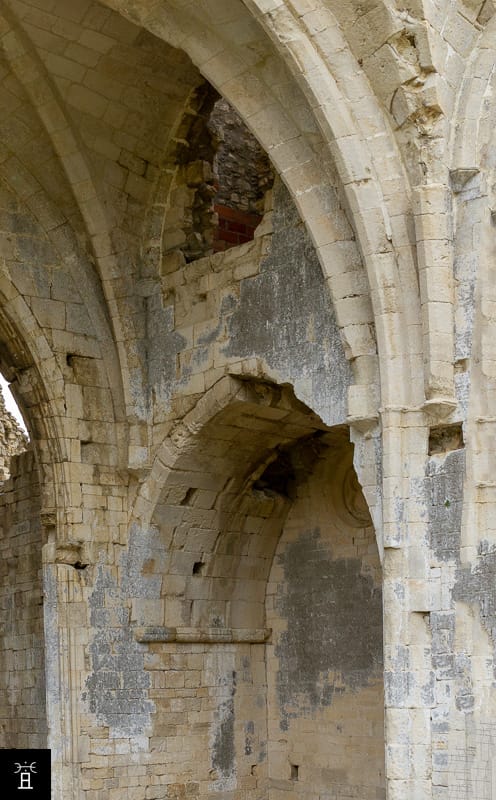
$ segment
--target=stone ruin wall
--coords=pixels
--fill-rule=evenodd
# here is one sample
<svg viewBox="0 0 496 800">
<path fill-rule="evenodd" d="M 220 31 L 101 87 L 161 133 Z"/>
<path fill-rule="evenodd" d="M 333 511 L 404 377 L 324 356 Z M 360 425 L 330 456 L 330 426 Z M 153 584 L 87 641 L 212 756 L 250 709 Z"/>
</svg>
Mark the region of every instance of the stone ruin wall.
<svg viewBox="0 0 496 800">
<path fill-rule="evenodd" d="M 4 481 L 0 489 L 0 596 L 2 648 L 0 658 L 0 748 L 47 748 L 47 727 L 45 697 L 46 686 L 45 677 L 44 613 L 46 609 L 42 575 L 42 534 L 40 508 L 40 495 L 37 468 L 32 451 L 26 451 L 10 458 L 10 478 Z"/>
<path fill-rule="evenodd" d="M 279 441 L 297 442 L 315 433 L 314 425 L 332 428 L 345 420 L 343 397 L 350 378 L 331 309 L 323 302 L 325 287 L 312 245 L 286 190 L 278 179 L 265 202 L 265 216 L 253 242 L 176 266 L 161 277 L 162 298 L 150 298 L 149 313 L 154 336 L 149 349 L 150 382 L 154 385 L 157 412 L 166 420 L 172 400 L 196 394 L 196 384 L 220 380 L 219 363 L 234 366 L 254 353 L 277 380 L 259 386 L 261 409 L 246 402 L 239 412 L 233 408 L 205 434 L 206 451 L 180 465 L 157 507 L 149 528 L 133 527 L 120 545 L 108 541 L 107 519 L 126 507 L 128 486 L 107 473 L 108 487 L 100 473 L 97 494 L 89 481 L 96 445 L 82 442 L 84 515 L 91 523 L 92 537 L 85 552 L 61 548 L 41 582 L 41 553 L 51 546 L 43 529 L 32 453 L 13 460 L 13 476 L 4 484 L 0 512 L 5 570 L 3 602 L 6 633 L 1 680 L 3 741 L 15 746 L 43 746 L 46 734 L 45 694 L 51 701 L 59 679 L 58 651 L 69 646 L 53 638 L 52 617 L 57 608 L 57 586 L 64 586 L 65 618 L 71 632 L 71 684 L 80 697 L 76 720 L 82 791 L 90 797 L 101 795 L 116 800 L 125 792 L 136 798 L 231 796 L 251 800 L 305 794 L 309 785 L 324 786 L 332 774 L 344 799 L 349 785 L 360 798 L 370 789 L 383 793 L 384 753 L 377 731 L 383 723 L 382 690 L 378 675 L 381 659 L 381 631 L 375 620 L 381 606 L 378 556 L 367 516 L 359 527 L 345 514 L 342 522 L 329 525 L 329 507 L 312 501 L 312 514 L 307 513 L 308 496 L 322 498 L 344 442 L 330 440 L 329 459 L 296 457 L 300 479 L 289 500 L 279 478 L 260 476 L 253 491 L 242 490 L 248 466 Z M 338 577 L 339 592 L 321 597 L 320 623 L 342 604 L 342 636 L 350 637 L 349 660 L 334 664 L 331 651 L 317 647 L 318 668 L 293 695 L 288 686 L 295 676 L 289 627 L 294 628 L 301 654 L 301 633 L 307 629 L 307 607 L 315 591 L 312 552 Z M 256 637 L 266 615 L 276 634 L 272 643 L 214 639 L 216 625 L 233 631 L 251 624 Z M 366 646 L 353 636 L 359 609 L 349 603 L 361 586 L 375 603 Z M 223 487 L 239 473 L 239 509 L 227 528 L 217 515 Z M 282 408 L 265 408 L 264 394 L 278 396 L 277 383 L 295 385 L 300 398 L 317 410 L 324 424 L 297 400 L 281 397 Z M 341 705 L 367 703 L 367 730 L 343 719 Z M 75 380 L 89 375 L 90 359 L 72 355 L 66 366 Z M 313 752 L 312 741 L 322 729 L 333 732 L 334 752 Z M 241 571 L 231 600 L 214 588 L 229 583 L 237 562 Z M 294 584 L 294 562 L 302 545 L 309 557 L 306 569 Z M 208 541 L 227 533 L 226 544 L 209 559 Z M 238 540 L 263 552 L 232 554 Z M 185 641 L 163 641 L 164 631 L 180 630 Z M 246 443 L 232 446 L 229 436 L 245 429 Z M 281 538 L 271 575 L 274 551 L 263 553 L 267 540 L 274 549 Z M 269 583 L 267 598 L 258 576 L 264 572 Z M 316 697 L 325 696 L 322 714 L 315 711 Z M 324 638 L 337 635 L 330 620 Z M 290 467 L 284 463 L 283 482 L 289 481 Z M 330 386 L 324 376 L 330 369 L 335 377 Z M 49 664 L 46 686 L 42 662 Z M 336 679 L 341 689 L 332 695 Z"/>
<path fill-rule="evenodd" d="M 28 449 L 28 440 L 14 416 L 6 410 L 4 399 L 0 391 L 0 532 L 0 596 L 2 648 L 0 658 L 0 747 L 39 748 L 47 747 L 47 729 L 45 703 L 44 605 L 41 554 L 42 543 L 38 473 L 33 452 Z"/>
<path fill-rule="evenodd" d="M 296 796 L 335 777 L 342 799 L 351 785 L 357 797 L 384 793 L 384 750 L 377 733 L 382 724 L 380 563 L 368 516 L 357 524 L 343 511 L 341 522 L 329 524 L 330 507 L 314 503 L 308 516 L 308 496 L 324 497 L 337 460 L 345 459 L 350 470 L 351 447 L 331 438 L 329 464 L 297 459 L 300 482 L 287 498 L 278 478 L 261 476 L 251 488 L 250 467 L 279 442 L 297 442 L 315 433 L 313 426 L 331 428 L 344 421 L 343 394 L 350 375 L 332 319 L 322 301 L 324 289 L 312 245 L 282 182 L 275 180 L 273 201 L 253 242 L 176 267 L 162 276 L 163 297 L 173 306 L 173 334 L 162 322 L 164 311 L 157 302 L 151 309 L 156 335 L 150 350 L 150 378 L 165 411 L 168 399 L 220 375 L 215 363 L 235 364 L 255 353 L 282 385 L 291 383 L 325 422 L 282 393 L 281 408 L 273 407 L 268 398 L 283 391 L 275 384 L 260 382 L 260 408 L 249 402 L 228 405 L 197 435 L 198 444 L 182 457 L 163 490 L 148 527 L 138 520 L 131 526 L 129 545 L 116 560 L 112 549 L 95 565 L 74 572 L 75 595 L 87 599 L 89 672 L 81 671 L 77 683 L 84 687 L 79 723 L 86 756 L 82 764 L 82 788 L 89 792 L 108 791 L 111 799 L 138 780 L 147 797 L 230 797 L 248 800 Z M 322 597 L 319 621 L 342 607 L 341 637 L 350 637 L 347 661 L 334 665 L 331 651 L 318 646 L 318 665 L 299 693 L 281 689 L 294 679 L 292 646 L 286 628 L 294 628 L 297 641 L 308 626 L 307 611 L 315 590 L 313 553 L 324 556 L 325 567 L 339 575 L 337 593 Z M 361 615 L 355 602 L 362 590 L 372 605 L 366 646 L 354 630 Z M 292 585 L 297 546 L 308 539 L 306 571 Z M 314 749 L 311 743 L 324 728 L 333 731 L 334 753 Z M 279 536 L 278 564 L 288 558 L 288 573 L 268 576 Z M 356 710 L 357 721 L 343 725 L 343 704 Z M 277 633 L 271 645 L 265 645 L 262 628 L 270 623 Z M 170 356 L 176 349 L 181 375 L 169 374 Z M 141 751 L 139 778 L 126 752 Z M 319 716 L 314 705 L 322 692 L 329 704 Z M 331 641 L 336 634 L 331 622 L 321 635 Z M 282 483 L 290 481 L 291 466 L 283 464 Z M 335 377 L 330 388 L 322 378 L 329 368 Z M 97 768 L 100 753 L 107 754 L 107 768 Z M 339 480 L 334 501 L 342 508 Z M 239 390 L 252 384 L 240 374 Z M 301 768 L 298 781 L 292 776 L 291 765 Z M 111 742 L 104 740 L 107 727 L 114 731 Z M 340 697 L 331 695 L 337 677 Z M 301 602 L 290 606 L 296 590 Z"/>
<path fill-rule="evenodd" d="M 267 155 L 233 108 L 206 83 L 196 90 L 192 99 L 190 112 L 186 114 L 180 132 L 181 139 L 174 153 L 175 166 L 171 168 L 172 176 L 168 211 L 165 223 L 166 248 L 179 250 L 185 260 L 189 261 L 251 241 L 264 213 L 270 207 L 265 198 L 274 183 L 274 173 Z"/>
<path fill-rule="evenodd" d="M 6 410 L 5 401 L 0 389 L 0 480 L 6 480 L 10 474 L 10 461 L 12 457 L 26 450 L 27 446 L 27 437 L 20 427 L 14 416 Z"/>
<path fill-rule="evenodd" d="M 248 213 L 262 215 L 264 211 L 264 198 L 266 191 L 271 188 L 274 180 L 273 170 L 267 155 L 254 136 L 250 133 L 240 117 L 225 99 L 221 98 L 214 103 L 207 127 L 213 138 L 215 149 L 213 164 L 214 179 L 217 192 L 214 198 L 215 204 L 232 208 Z"/>
<path fill-rule="evenodd" d="M 29 414 L 42 481 L 38 496 L 32 455 L 16 456 L 1 496 L 4 649 L 0 672 L 2 727 L 9 745 L 43 743 L 47 716 L 57 798 L 153 800 L 217 797 L 227 800 L 369 797 L 397 800 L 490 800 L 494 795 L 495 730 L 494 319 L 494 2 L 447 0 L 419 3 L 257 0 L 159 4 L 163 19 L 146 3 L 12 0 L 2 8 L 2 141 L 6 140 L 0 187 L 0 354 Z M 243 185 L 237 168 L 222 193 L 216 183 L 215 145 L 207 127 L 219 97 L 205 79 L 217 85 L 243 117 L 278 166 L 272 192 L 263 178 Z M 363 500 L 356 484 L 351 499 L 340 467 L 353 459 L 374 524 L 355 512 Z M 202 73 L 174 45 L 176 32 Z M 216 193 L 229 237 L 220 238 Z M 230 222 L 226 209 L 257 218 Z M 341 427 L 347 446 L 332 439 Z"/>
</svg>

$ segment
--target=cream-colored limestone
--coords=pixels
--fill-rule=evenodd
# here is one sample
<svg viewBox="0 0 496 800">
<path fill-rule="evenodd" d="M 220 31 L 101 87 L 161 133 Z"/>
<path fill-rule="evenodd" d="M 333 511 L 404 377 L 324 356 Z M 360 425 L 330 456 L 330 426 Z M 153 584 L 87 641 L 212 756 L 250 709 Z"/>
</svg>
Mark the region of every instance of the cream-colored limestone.
<svg viewBox="0 0 496 800">
<path fill-rule="evenodd" d="M 151 800 L 217 797 L 232 800 L 381 798 L 392 800 L 488 800 L 494 793 L 495 525 L 494 176 L 494 3 L 490 0 L 420 0 L 406 4 L 328 0 L 5 0 L 0 13 L 0 362 L 29 423 L 32 453 L 15 458 L 0 495 L 2 547 L 0 700 L 3 747 L 51 747 L 55 800 Z M 232 104 L 270 157 L 277 178 L 254 240 L 192 261 L 182 243 L 201 215 L 195 192 L 212 174 L 204 135 L 206 79 Z"/>
</svg>

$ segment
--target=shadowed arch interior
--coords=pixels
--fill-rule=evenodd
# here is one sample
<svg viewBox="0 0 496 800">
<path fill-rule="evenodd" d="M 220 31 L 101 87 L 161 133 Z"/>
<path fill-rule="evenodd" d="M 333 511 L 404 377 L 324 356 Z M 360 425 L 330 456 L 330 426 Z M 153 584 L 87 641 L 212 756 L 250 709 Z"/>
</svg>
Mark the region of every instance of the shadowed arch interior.
<svg viewBox="0 0 496 800">
<path fill-rule="evenodd" d="M 132 530 L 128 566 L 135 586 L 146 586 L 145 593 L 133 598 L 132 615 L 135 637 L 149 648 L 151 665 L 165 652 L 188 663 L 201 646 L 214 661 L 213 674 L 222 674 L 232 660 L 232 671 L 225 675 L 226 698 L 220 703 L 210 756 L 215 785 L 227 791 L 235 774 L 243 775 L 254 747 L 266 740 L 268 749 L 260 767 L 268 797 L 295 778 L 289 765 L 298 766 L 299 780 L 323 790 L 333 772 L 333 785 L 349 788 L 365 800 L 371 790 L 384 797 L 382 641 L 381 569 L 371 519 L 353 469 L 353 451 L 346 426 L 327 428 L 313 412 L 296 399 L 291 388 L 253 379 L 229 379 L 218 390 L 216 400 L 206 397 L 172 434 L 159 456 L 164 480 L 148 524 L 139 523 L 139 512 Z M 333 741 L 333 753 L 317 751 L 310 756 L 303 743 L 325 729 L 325 742 Z M 158 696 L 152 723 L 158 735 L 165 707 Z M 266 648 L 265 668 L 249 678 L 254 661 L 260 661 L 260 648 Z M 258 695 L 258 712 L 243 705 L 250 691 Z M 238 744 L 243 731 L 251 743 L 242 758 Z"/>
</svg>

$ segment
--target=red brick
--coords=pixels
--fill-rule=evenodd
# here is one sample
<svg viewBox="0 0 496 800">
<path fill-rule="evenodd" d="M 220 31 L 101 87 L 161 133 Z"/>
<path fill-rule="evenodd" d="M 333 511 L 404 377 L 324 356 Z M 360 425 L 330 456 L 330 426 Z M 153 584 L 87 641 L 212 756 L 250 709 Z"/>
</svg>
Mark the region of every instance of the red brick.
<svg viewBox="0 0 496 800">
<path fill-rule="evenodd" d="M 261 222 L 261 215 L 247 213 L 227 206 L 215 205 L 214 209 L 221 219 L 222 218 L 230 220 L 250 226 L 254 228 Z"/>
</svg>

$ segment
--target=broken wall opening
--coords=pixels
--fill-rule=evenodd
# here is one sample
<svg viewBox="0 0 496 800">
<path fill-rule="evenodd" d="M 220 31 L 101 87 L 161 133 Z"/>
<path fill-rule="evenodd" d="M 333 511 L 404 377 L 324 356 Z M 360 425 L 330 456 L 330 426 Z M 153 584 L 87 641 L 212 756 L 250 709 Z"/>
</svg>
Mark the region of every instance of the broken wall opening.
<svg viewBox="0 0 496 800">
<path fill-rule="evenodd" d="M 10 466 L 11 458 L 27 450 L 28 446 L 28 439 L 27 435 L 20 425 L 14 414 L 7 410 L 6 401 L 4 394 L 6 389 L 0 385 L 0 482 L 8 479 L 10 475 Z"/>
<path fill-rule="evenodd" d="M 256 229 L 263 217 L 266 192 L 272 188 L 274 175 L 267 155 L 247 128 L 238 114 L 226 100 L 220 98 L 214 105 L 208 125 L 217 145 L 213 166 L 215 188 L 214 207 L 218 221 L 214 234 L 213 249 L 215 253 L 252 240 Z"/>
<path fill-rule="evenodd" d="M 175 137 L 175 148 L 171 158 L 177 168 L 170 192 L 164 230 L 164 251 L 178 250 L 187 262 L 251 241 L 264 213 L 266 192 L 272 187 L 274 176 L 268 157 L 234 109 L 207 82 L 195 90 Z"/>
</svg>

